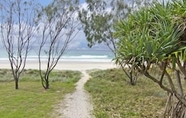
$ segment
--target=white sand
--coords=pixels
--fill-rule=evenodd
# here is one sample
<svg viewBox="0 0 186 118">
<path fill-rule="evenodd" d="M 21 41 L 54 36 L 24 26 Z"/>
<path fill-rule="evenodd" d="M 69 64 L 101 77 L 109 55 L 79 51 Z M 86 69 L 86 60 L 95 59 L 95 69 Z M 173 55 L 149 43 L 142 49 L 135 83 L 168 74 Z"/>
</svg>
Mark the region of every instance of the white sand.
<svg viewBox="0 0 186 118">
<path fill-rule="evenodd" d="M 114 68 L 116 67 L 114 63 L 112 62 L 83 62 L 79 61 L 81 62 L 65 61 L 59 61 L 59 62 L 55 68 L 55 69 L 64 70 L 76 70 L 80 71 L 84 70 L 97 69 L 105 69 Z M 36 61 L 27 61 L 27 63 L 25 69 L 38 69 L 39 65 L 38 67 L 38 62 Z M 10 65 L 8 59 L 7 61 L 3 60 L 3 62 L 1 59 L 0 64 L 0 68 L 3 69 L 10 69 Z M 46 69 L 46 62 L 44 62 L 42 68 L 45 69 Z"/>
<path fill-rule="evenodd" d="M 68 94 L 66 95 L 64 100 L 59 104 L 57 105 L 57 109 L 56 111 L 61 115 L 57 117 L 66 118 L 94 118 L 93 114 L 92 113 L 93 107 L 89 100 L 89 94 L 85 91 L 84 86 L 84 84 L 88 81 L 89 77 L 89 76 L 86 72 L 86 70 L 97 69 L 105 69 L 114 68 L 116 67 L 114 63 L 110 62 L 76 62 L 68 61 L 62 62 L 62 61 L 58 63 L 58 64 L 55 68 L 55 69 L 64 70 L 76 70 L 81 71 L 83 75 L 81 79 L 76 83 L 76 89 L 74 93 Z M 28 61 L 26 65 L 25 69 L 38 69 L 38 62 L 36 61 Z M 3 69 L 10 69 L 10 66 L 9 61 L 2 61 L 1 59 L 0 64 L 0 68 Z M 41 68 L 46 69 L 45 65 Z M 46 62 L 43 63 L 46 64 Z"/>
</svg>

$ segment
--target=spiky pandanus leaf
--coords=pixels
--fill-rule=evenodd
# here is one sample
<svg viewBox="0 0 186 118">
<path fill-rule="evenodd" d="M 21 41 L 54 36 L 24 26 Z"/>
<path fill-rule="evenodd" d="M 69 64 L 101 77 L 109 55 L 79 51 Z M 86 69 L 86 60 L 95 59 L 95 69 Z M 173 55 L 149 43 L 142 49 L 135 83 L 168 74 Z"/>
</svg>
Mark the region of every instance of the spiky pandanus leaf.
<svg viewBox="0 0 186 118">
<path fill-rule="evenodd" d="M 149 61 L 149 59 L 152 63 L 154 62 L 161 61 L 168 58 L 169 55 L 172 54 L 177 51 L 180 47 L 180 41 L 179 40 L 181 36 L 182 36 L 184 32 L 179 28 L 184 28 L 182 27 L 184 26 L 180 27 L 180 24 L 173 22 L 173 21 L 175 17 L 174 13 L 171 11 L 175 11 L 172 8 L 172 4 L 168 3 L 166 5 L 156 4 L 157 5 L 150 7 L 152 8 L 144 8 L 129 16 L 127 20 L 119 22 L 116 27 L 116 31 L 115 36 L 120 39 L 119 44 L 118 42 L 119 48 L 118 54 L 119 53 L 123 53 L 123 49 L 122 51 L 119 50 L 125 47 L 125 57 L 126 59 L 130 59 L 132 55 L 132 57 L 139 58 L 138 61 L 141 61 L 141 56 L 142 56 Z M 184 45 L 181 46 L 182 48 Z"/>
<path fill-rule="evenodd" d="M 167 114 L 163 117 L 180 118 L 184 118 L 186 113 L 185 107 L 186 105 L 185 93 L 181 82 L 185 80 L 186 76 L 186 15 L 186 4 L 185 0 L 181 1 L 182 0 L 176 0 L 170 3 L 162 4 L 157 3 L 149 8 L 144 8 L 138 11 L 133 14 L 131 14 L 127 20 L 121 21 L 116 25 L 115 30 L 116 28 L 115 36 L 119 39 L 118 46 L 118 59 L 122 60 L 123 63 L 127 63 L 133 68 L 134 68 L 152 80 L 156 83 L 163 89 L 169 93 L 171 93 L 167 103 L 171 103 L 171 105 L 166 112 Z M 162 74 L 158 78 L 151 75 L 149 71 L 151 64 L 156 65 L 160 70 Z M 179 101 L 176 105 L 169 100 L 171 100 L 170 96 L 175 98 Z M 167 68 L 173 72 L 175 72 L 176 77 L 172 78 L 169 72 L 167 72 Z M 167 80 L 168 80 L 169 86 L 163 85 L 164 75 L 165 75 Z"/>
</svg>

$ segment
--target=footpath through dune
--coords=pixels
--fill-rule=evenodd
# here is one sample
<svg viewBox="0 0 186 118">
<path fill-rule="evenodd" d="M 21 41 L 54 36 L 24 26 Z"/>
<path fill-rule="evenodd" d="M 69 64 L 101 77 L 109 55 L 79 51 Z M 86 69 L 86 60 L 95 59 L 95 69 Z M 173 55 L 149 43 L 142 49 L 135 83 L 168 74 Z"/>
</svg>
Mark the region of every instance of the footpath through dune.
<svg viewBox="0 0 186 118">
<path fill-rule="evenodd" d="M 66 95 L 64 100 L 59 106 L 58 112 L 60 113 L 60 118 L 94 118 L 94 116 L 92 114 L 93 107 L 89 100 L 89 96 L 87 92 L 84 89 L 84 85 L 87 81 L 89 79 L 89 75 L 85 72 L 87 71 L 82 71 L 83 76 L 82 77 L 76 84 L 76 89 L 74 93 L 68 94 Z"/>
</svg>

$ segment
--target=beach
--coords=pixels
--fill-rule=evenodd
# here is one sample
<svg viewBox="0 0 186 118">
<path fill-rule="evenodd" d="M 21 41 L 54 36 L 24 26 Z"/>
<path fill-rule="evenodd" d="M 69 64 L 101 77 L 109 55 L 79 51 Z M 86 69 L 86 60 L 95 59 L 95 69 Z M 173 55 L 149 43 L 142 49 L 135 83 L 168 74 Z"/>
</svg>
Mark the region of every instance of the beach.
<svg viewBox="0 0 186 118">
<path fill-rule="evenodd" d="M 57 65 L 54 69 L 63 70 L 77 70 L 81 71 L 81 70 L 100 69 L 105 69 L 114 68 L 116 67 L 114 63 L 112 60 L 114 57 L 113 52 L 109 50 L 89 50 L 91 49 L 83 50 L 79 50 L 75 49 L 77 50 L 70 50 L 64 53 L 60 59 Z M 31 50 L 28 54 L 27 61 L 25 68 L 26 69 L 37 69 L 39 68 L 38 59 L 38 55 L 35 51 Z M 6 50 L 2 50 L 0 53 L 0 68 L 3 69 L 10 69 L 10 62 L 9 62 Z M 41 57 L 42 63 L 42 69 L 46 69 L 48 55 L 42 53 Z"/>
<path fill-rule="evenodd" d="M 76 61 L 59 61 L 55 68 L 53 69 L 60 70 L 77 70 L 81 71 L 85 70 L 98 69 L 105 69 L 114 68 L 117 66 L 113 63 L 115 62 L 92 62 L 88 61 L 90 62 Z M 33 60 L 32 62 L 32 60 L 28 60 L 26 64 L 25 69 L 38 69 L 39 65 L 38 61 Z M 0 68 L 3 69 L 10 69 L 10 64 L 8 60 L 0 60 Z M 42 64 L 42 69 L 46 69 L 47 62 L 43 61 Z"/>
</svg>

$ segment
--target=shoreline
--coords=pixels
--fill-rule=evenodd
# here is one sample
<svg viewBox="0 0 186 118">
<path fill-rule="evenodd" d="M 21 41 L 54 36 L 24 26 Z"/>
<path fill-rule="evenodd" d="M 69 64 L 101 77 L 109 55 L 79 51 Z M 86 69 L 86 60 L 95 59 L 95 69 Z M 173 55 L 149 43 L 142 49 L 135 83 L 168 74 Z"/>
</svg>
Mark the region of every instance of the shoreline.
<svg viewBox="0 0 186 118">
<path fill-rule="evenodd" d="M 80 71 L 87 70 L 98 69 L 102 69 L 102 70 L 104 69 L 117 68 L 117 65 L 113 62 L 99 62 L 95 61 L 97 62 L 86 61 L 82 62 L 84 61 L 68 61 L 64 60 L 66 61 L 59 61 L 55 68 L 53 69 L 56 70 L 76 70 Z M 27 60 L 27 62 L 25 68 L 26 69 L 37 69 L 39 68 L 39 64 L 38 61 L 34 60 Z M 0 60 L 0 69 L 10 69 L 10 64 L 8 60 Z M 43 64 L 42 69 L 46 69 L 47 62 L 46 61 L 42 61 Z"/>
</svg>

